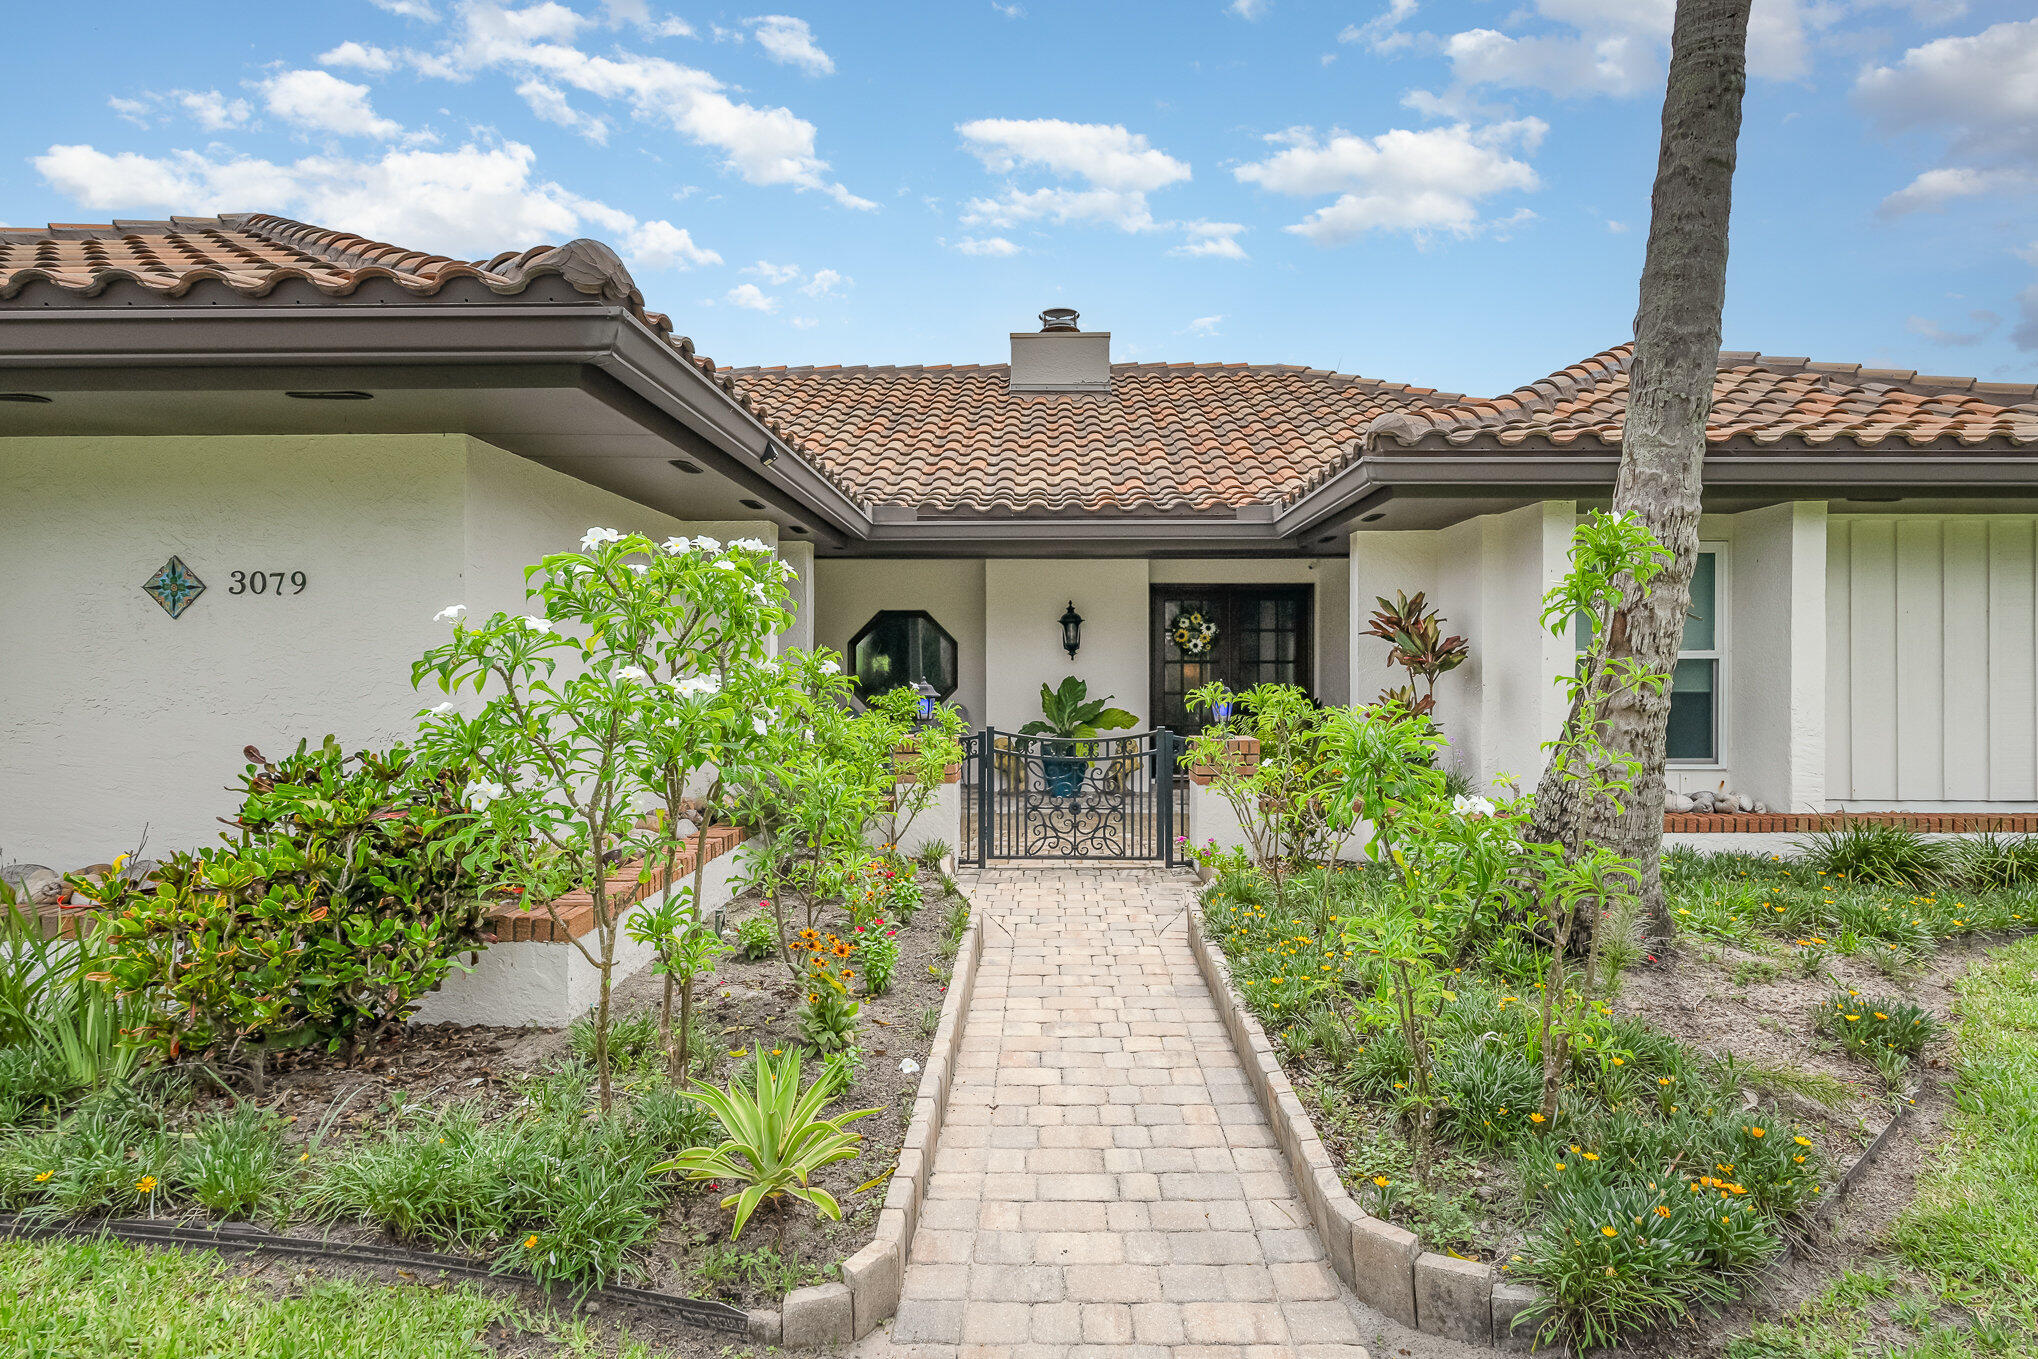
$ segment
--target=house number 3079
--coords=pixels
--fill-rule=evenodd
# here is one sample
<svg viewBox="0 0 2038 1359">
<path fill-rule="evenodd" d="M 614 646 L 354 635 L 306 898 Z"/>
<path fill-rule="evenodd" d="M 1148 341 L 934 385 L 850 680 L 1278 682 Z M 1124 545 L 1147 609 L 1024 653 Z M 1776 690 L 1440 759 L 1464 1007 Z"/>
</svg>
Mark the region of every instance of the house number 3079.
<svg viewBox="0 0 2038 1359">
<path fill-rule="evenodd" d="M 303 593 L 308 583 L 308 577 L 304 571 L 236 571 L 231 572 L 230 595 L 261 594 L 293 595 Z"/>
</svg>

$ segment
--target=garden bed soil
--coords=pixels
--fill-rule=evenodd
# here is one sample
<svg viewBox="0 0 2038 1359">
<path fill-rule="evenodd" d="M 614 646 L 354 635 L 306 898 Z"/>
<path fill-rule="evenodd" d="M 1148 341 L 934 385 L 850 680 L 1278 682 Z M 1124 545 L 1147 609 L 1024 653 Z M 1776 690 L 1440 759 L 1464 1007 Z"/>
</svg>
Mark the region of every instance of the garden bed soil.
<svg viewBox="0 0 2038 1359">
<path fill-rule="evenodd" d="M 797 1262 L 798 1275 L 778 1286 L 746 1278 L 704 1282 L 700 1266 L 708 1251 L 727 1246 L 731 1214 L 718 1206 L 725 1192 L 674 1180 L 675 1195 L 658 1232 L 621 1282 L 682 1296 L 712 1298 L 739 1306 L 776 1305 L 787 1289 L 830 1278 L 834 1266 L 872 1239 L 889 1172 L 897 1162 L 948 983 L 952 958 L 945 949 L 945 920 L 956 899 L 943 896 L 939 874 L 921 873 L 926 903 L 896 938 L 901 950 L 889 992 L 877 998 L 858 996 L 857 1032 L 865 1056 L 851 1090 L 831 1103 L 830 1110 L 877 1109 L 851 1127 L 864 1136 L 860 1155 L 821 1169 L 812 1182 L 836 1196 L 844 1212 L 840 1223 L 820 1218 L 799 1204 L 780 1221 L 770 1208 L 760 1210 L 734 1245 L 746 1254 L 767 1247 Z M 485 1114 L 504 1115 L 524 1101 L 523 1084 L 573 1061 L 570 1030 L 411 1025 L 381 1043 L 373 1055 L 352 1065 L 319 1047 L 276 1054 L 263 1100 L 288 1120 L 292 1145 L 305 1147 L 329 1119 L 328 1139 L 372 1135 L 393 1122 L 457 1103 L 480 1102 Z M 801 1050 L 796 1012 L 804 993 L 777 956 L 751 963 L 732 950 L 697 984 L 695 1026 L 707 1026 L 720 1039 L 709 1080 L 724 1082 L 755 1052 Z M 648 969 L 618 985 L 611 1002 L 617 1018 L 660 1007 L 664 980 Z M 663 1080 L 664 1056 L 656 1053 L 617 1074 L 619 1097 L 637 1083 Z M 290 1227 L 341 1240 L 387 1240 L 378 1228 L 340 1223 Z M 763 908 L 755 892 L 739 897 L 728 909 L 729 929 Z M 208 1088 L 188 1110 L 194 1116 L 230 1103 L 226 1093 Z M 822 1059 L 808 1052 L 802 1073 L 811 1079 Z M 842 919 L 832 908 L 820 928 Z"/>
</svg>

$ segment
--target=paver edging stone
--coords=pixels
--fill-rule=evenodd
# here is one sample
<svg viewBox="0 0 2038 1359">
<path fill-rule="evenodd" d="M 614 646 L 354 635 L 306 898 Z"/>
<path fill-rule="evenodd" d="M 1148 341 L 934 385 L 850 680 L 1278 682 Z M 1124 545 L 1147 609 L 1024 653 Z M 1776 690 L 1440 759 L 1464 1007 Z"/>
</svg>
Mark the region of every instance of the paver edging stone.
<svg viewBox="0 0 2038 1359">
<path fill-rule="evenodd" d="M 778 1308 L 751 1309 L 749 1337 L 753 1343 L 805 1349 L 850 1343 L 870 1333 L 898 1312 L 905 1269 L 938 1142 L 984 943 L 981 918 L 975 908 L 959 946 L 942 1011 L 919 1083 L 912 1116 L 884 1198 L 873 1239 L 840 1265 L 840 1281 L 789 1292 Z"/>
<path fill-rule="evenodd" d="M 1426 1251 L 1412 1232 L 1368 1214 L 1348 1192 L 1260 1024 L 1231 985 L 1228 958 L 1204 936 L 1199 903 L 1188 911 L 1188 935 L 1193 957 L 1252 1080 L 1257 1099 L 1289 1161 L 1291 1175 L 1311 1211 L 1335 1271 L 1360 1299 L 1401 1323 L 1430 1334 L 1516 1351 L 1534 1349 L 1533 1328 L 1517 1329 L 1513 1322 L 1540 1296 L 1534 1287 L 1506 1281 L 1484 1264 Z M 1819 1212 L 1827 1217 L 1914 1111 L 1923 1085 L 1898 1105 L 1861 1153 L 1838 1175 Z M 1786 1264 L 1791 1254 L 1788 1242 L 1772 1268 Z"/>
<path fill-rule="evenodd" d="M 1287 1158 L 1291 1175 L 1309 1206 L 1336 1273 L 1359 1298 L 1395 1320 L 1428 1334 L 1491 1345 L 1494 1335 L 1494 1272 L 1484 1264 L 1423 1251 L 1419 1239 L 1404 1229 L 1369 1214 L 1346 1190 L 1331 1158 L 1260 1025 L 1231 985 L 1228 959 L 1204 936 L 1199 907 L 1188 911 L 1188 938 L 1198 967 L 1249 1070 L 1255 1094 Z"/>
</svg>

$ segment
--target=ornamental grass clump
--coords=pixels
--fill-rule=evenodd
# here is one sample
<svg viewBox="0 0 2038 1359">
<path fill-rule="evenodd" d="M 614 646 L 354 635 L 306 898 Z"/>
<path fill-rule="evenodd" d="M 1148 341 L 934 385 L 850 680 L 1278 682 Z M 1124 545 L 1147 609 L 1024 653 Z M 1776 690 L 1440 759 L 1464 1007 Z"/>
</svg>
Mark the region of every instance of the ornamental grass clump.
<svg viewBox="0 0 2038 1359">
<path fill-rule="evenodd" d="M 180 1143 L 168 1177 L 175 1194 L 224 1219 L 253 1219 L 264 1207 L 276 1205 L 286 1181 L 281 1122 L 274 1111 L 250 1103 L 206 1116 Z"/>
<path fill-rule="evenodd" d="M 1794 845 L 1794 860 L 1805 869 L 1872 886 L 1929 890 L 1947 882 L 1955 861 L 1944 842 L 1931 840 L 1907 827 L 1869 823 L 1851 823 L 1808 835 Z"/>
<path fill-rule="evenodd" d="M 1852 990 L 1831 996 L 1815 1011 L 1815 1031 L 1836 1039 L 1847 1053 L 1872 1060 L 1876 1052 L 1889 1051 L 1910 1059 L 1919 1053 L 1935 1034 L 1938 1026 L 1929 1011 L 1911 1002 L 1891 996 L 1867 996 Z"/>
</svg>

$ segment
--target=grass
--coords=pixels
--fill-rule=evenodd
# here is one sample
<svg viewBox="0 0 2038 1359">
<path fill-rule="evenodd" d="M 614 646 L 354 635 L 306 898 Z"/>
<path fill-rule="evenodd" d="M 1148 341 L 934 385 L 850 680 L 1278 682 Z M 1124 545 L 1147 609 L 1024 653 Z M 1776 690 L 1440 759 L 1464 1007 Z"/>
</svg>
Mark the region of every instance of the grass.
<svg viewBox="0 0 2038 1359">
<path fill-rule="evenodd" d="M 2038 1354 L 2038 1303 L 2029 1280 L 2038 1277 L 2038 1021 L 2038 939 L 2026 939 L 1983 959 L 1960 981 L 1953 1110 L 1944 1141 L 1920 1177 L 1915 1199 L 1890 1228 L 1888 1262 L 1844 1274 L 1790 1319 L 1760 1324 L 1727 1347 L 1729 1359 L 1974 1359 Z"/>
<path fill-rule="evenodd" d="M 646 1347 L 597 1336 L 576 1323 L 558 1323 L 521 1307 L 505 1294 L 466 1284 L 442 1287 L 390 1285 L 347 1278 L 316 1278 L 287 1293 L 272 1280 L 253 1277 L 211 1253 L 156 1252 L 109 1241 L 39 1242 L 0 1243 L 0 1333 L 10 1337 L 6 1351 L 32 1359 L 94 1359 L 117 1354 L 164 1359 L 269 1359 L 273 1356 L 374 1355 L 381 1359 L 468 1359 L 492 1351 L 487 1336 L 530 1331 L 545 1341 L 520 1350 L 564 1356 L 619 1354 L 625 1359 L 649 1359 Z"/>
</svg>

